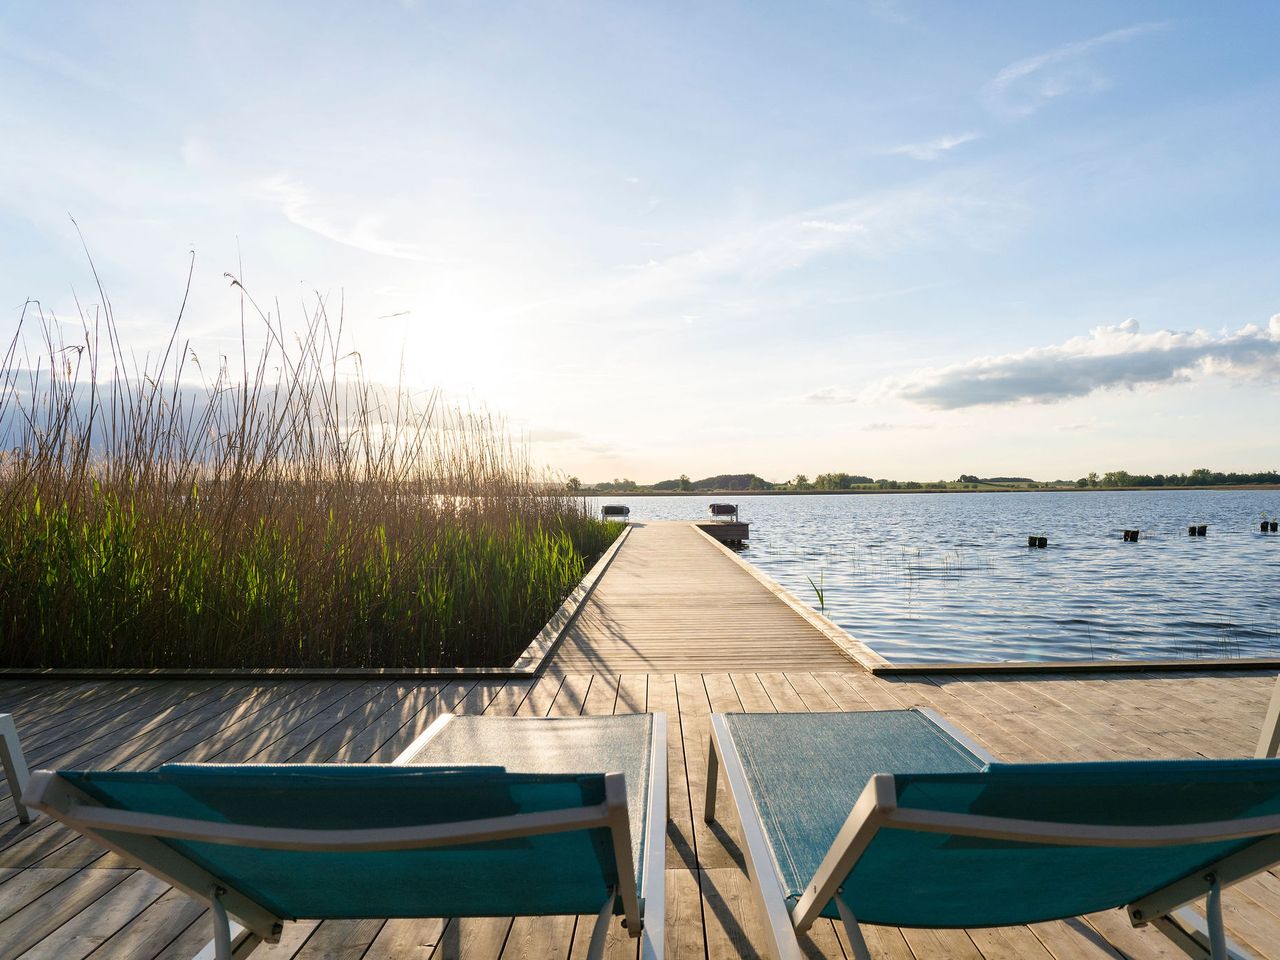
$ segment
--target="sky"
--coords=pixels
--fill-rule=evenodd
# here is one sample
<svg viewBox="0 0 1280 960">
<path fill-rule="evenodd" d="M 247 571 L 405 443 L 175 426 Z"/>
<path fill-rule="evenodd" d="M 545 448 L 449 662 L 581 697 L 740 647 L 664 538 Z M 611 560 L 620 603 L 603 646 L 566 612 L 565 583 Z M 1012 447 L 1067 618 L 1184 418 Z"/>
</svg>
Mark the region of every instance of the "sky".
<svg viewBox="0 0 1280 960">
<path fill-rule="evenodd" d="M 0 7 L 0 333 L 8 342 L 29 299 L 67 323 L 100 299 L 85 252 L 92 255 L 128 348 L 140 356 L 162 349 L 195 263 L 184 328 L 204 358 L 238 350 L 241 299 L 224 274 L 238 276 L 257 301 L 296 324 L 317 296 L 336 307 L 369 375 L 500 415 L 541 464 L 588 481 L 754 471 L 773 481 L 831 471 L 927 481 L 970 473 L 1071 479 L 1092 471 L 1266 470 L 1280 462 L 1280 105 L 1280 6 L 1273 3 L 702 3 L 108 3 L 16 1 Z"/>
</svg>

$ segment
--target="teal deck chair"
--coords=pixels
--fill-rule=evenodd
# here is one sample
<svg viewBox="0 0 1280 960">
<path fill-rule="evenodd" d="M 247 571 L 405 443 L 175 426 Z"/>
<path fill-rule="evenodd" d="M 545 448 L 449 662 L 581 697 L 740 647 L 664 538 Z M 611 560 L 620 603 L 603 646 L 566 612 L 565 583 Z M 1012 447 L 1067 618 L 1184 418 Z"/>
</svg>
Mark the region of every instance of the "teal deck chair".
<svg viewBox="0 0 1280 960">
<path fill-rule="evenodd" d="M 801 955 L 797 937 L 822 916 L 843 922 L 858 960 L 870 960 L 859 923 L 931 928 L 1004 926 L 1063 919 L 1123 906 L 1133 926 L 1151 924 L 1190 956 L 1224 960 L 1251 955 L 1225 937 L 1220 890 L 1280 861 L 1280 761 L 1251 759 L 1039 764 L 1002 764 L 930 710 L 834 714 L 714 714 L 704 817 L 714 819 L 719 767 L 743 828 L 746 864 L 775 958 L 797 960 Z M 1206 920 L 1187 906 L 1205 896 Z"/>
<path fill-rule="evenodd" d="M 601 957 L 612 917 L 620 913 L 628 935 L 640 938 L 644 960 L 661 960 L 663 950 L 666 799 L 666 723 L 661 713 L 624 716 L 541 719 L 444 716 L 434 723 L 390 765 L 320 764 L 292 765 L 171 764 L 152 771 L 36 771 L 25 794 L 25 801 L 213 908 L 214 938 L 202 955 L 224 960 L 243 957 L 262 941 L 277 942 L 287 921 L 321 919 L 597 915 L 588 956 Z"/>
</svg>

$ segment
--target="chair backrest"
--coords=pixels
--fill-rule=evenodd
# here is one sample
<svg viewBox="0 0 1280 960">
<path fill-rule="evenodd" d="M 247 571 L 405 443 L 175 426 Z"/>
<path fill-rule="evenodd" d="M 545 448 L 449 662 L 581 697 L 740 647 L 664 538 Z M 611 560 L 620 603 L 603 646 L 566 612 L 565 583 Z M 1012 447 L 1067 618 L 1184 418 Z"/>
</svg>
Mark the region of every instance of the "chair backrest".
<svg viewBox="0 0 1280 960">
<path fill-rule="evenodd" d="M 620 881 L 616 837 L 598 815 L 606 804 L 606 774 L 517 774 L 493 767 L 412 767 L 357 765 L 170 765 L 154 771 L 59 772 L 72 789 L 104 808 L 155 817 L 161 843 L 283 919 L 545 915 L 596 913 Z M 455 825 L 458 838 L 388 849 L 280 849 L 269 841 L 226 840 L 239 829 L 262 828 L 281 837 L 280 846 L 291 846 L 298 834 L 331 831 L 338 841 L 433 826 L 450 829 Z M 532 829 L 478 842 L 466 834 L 478 824 L 532 824 L 566 814 L 593 821 L 594 825 L 548 832 Z M 165 817 L 206 824 L 207 838 L 165 836 Z M 92 831 L 128 854 L 141 831 L 121 831 L 99 824 Z M 43 808 L 76 827 L 75 813 Z M 622 823 L 626 823 L 625 795 L 620 800 Z M 630 836 L 625 837 L 623 854 L 629 860 Z"/>
<path fill-rule="evenodd" d="M 1247 847 L 1280 834 L 1280 762 L 1229 760 L 1006 765 L 993 763 L 981 772 L 966 774 L 904 774 L 891 777 L 897 806 L 871 838 L 843 882 L 844 895 L 860 921 L 901 926 L 968 927 L 1013 925 L 1076 916 L 1130 904 Z M 1223 839 L 1222 824 L 1262 817 L 1273 832 L 1251 837 Z M 933 820 L 933 826 L 905 828 L 898 819 Z M 836 916 L 833 904 L 823 914 Z"/>
<path fill-rule="evenodd" d="M 628 506 L 624 505 L 604 505 L 601 509 L 602 517 L 624 517 L 629 516 L 630 511 Z"/>
<path fill-rule="evenodd" d="M 709 505 L 710 515 L 714 517 L 729 516 L 736 517 L 738 513 L 738 509 L 736 504 L 720 503 L 713 503 Z"/>
</svg>

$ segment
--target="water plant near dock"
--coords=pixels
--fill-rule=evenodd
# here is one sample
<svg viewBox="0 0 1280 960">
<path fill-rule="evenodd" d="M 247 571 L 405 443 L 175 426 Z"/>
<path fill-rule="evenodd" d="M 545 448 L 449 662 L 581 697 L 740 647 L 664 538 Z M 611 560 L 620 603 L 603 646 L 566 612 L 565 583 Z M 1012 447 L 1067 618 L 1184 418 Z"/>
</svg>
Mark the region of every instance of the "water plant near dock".
<svg viewBox="0 0 1280 960">
<path fill-rule="evenodd" d="M 819 570 L 819 578 L 816 583 L 811 576 L 807 578 L 811 587 L 814 591 L 818 600 L 820 612 L 825 612 L 825 571 Z"/>
<path fill-rule="evenodd" d="M 209 370 L 175 324 L 166 351 L 146 361 L 132 361 L 108 306 L 81 318 L 72 338 L 36 304 L 28 304 L 0 374 L 0 664 L 7 666 L 173 667 L 498 665 L 511 663 L 622 527 L 591 518 L 584 502 L 537 471 L 492 418 L 443 405 L 438 396 L 378 385 L 365 377 L 359 355 L 345 349 L 341 318 L 332 319 L 319 298 L 297 330 L 288 330 L 276 315 L 256 311 L 246 294 L 240 356 Z M 27 334 L 41 343 L 34 357 L 25 348 Z"/>
</svg>

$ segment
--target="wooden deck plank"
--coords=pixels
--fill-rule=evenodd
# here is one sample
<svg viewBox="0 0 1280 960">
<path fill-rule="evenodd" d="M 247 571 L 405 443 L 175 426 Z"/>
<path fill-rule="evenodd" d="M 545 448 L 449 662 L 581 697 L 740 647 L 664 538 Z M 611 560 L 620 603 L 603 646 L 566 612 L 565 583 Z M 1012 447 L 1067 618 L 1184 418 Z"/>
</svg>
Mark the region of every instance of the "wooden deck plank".
<svg viewBox="0 0 1280 960">
<path fill-rule="evenodd" d="M 678 523 L 634 524 L 628 539 L 554 655 L 553 669 L 570 671 L 685 673 L 784 669 L 845 669 L 850 663 L 829 639 L 725 556 L 690 525 Z"/>
<path fill-rule="evenodd" d="M 131 871 L 127 877 L 85 908 L 46 935 L 29 949 L 20 954 L 22 960 L 82 960 L 98 949 L 107 938 L 160 899 L 169 888 L 167 884 L 141 871 Z"/>
<path fill-rule="evenodd" d="M 428 690 L 421 690 L 409 699 L 408 707 L 413 711 L 409 720 L 385 738 L 379 747 L 366 757 L 366 762 L 379 763 L 390 763 L 436 718 L 445 713 L 458 712 L 460 706 L 468 702 L 467 698 L 472 695 L 475 685 L 472 681 L 457 681 L 448 684 L 439 690 L 433 683 Z M 382 739 L 382 735 L 375 735 L 375 739 Z"/>
<path fill-rule="evenodd" d="M 140 695 L 122 701 L 110 700 L 101 710 L 88 703 L 79 703 L 67 711 L 67 723 L 32 734 L 28 721 L 34 714 L 16 713 L 15 720 L 29 765 L 36 766 L 55 760 L 62 764 L 94 762 L 106 752 L 131 736 L 143 736 L 160 727 L 168 727 L 195 712 L 236 696 L 238 691 L 219 690 L 213 685 L 201 685 L 185 691 L 180 685 L 161 685 L 148 696 Z M 0 799 L 9 795 L 8 784 L 0 782 Z"/>
<path fill-rule="evenodd" d="M 100 959 L 111 957 L 156 957 L 175 940 L 175 931 L 186 931 L 204 911 L 202 906 L 180 891 L 170 888 L 161 898 L 108 936 L 90 956 Z"/>
<path fill-rule="evenodd" d="M 80 912 L 93 909 L 98 899 L 136 872 L 128 869 L 99 869 L 95 870 L 80 870 L 51 890 L 24 906 L 0 923 L 0 957 L 15 958 L 56 932 L 63 924 L 72 923 Z"/>
<path fill-rule="evenodd" d="M 684 750 L 683 719 L 674 675 L 650 675 L 648 687 L 648 709 L 668 714 L 668 755 L 669 815 L 665 861 L 667 896 L 667 957 L 682 960 L 706 960 L 702 903 L 697 873 L 698 868 L 693 825 L 694 808 L 691 801 Z"/>
</svg>

